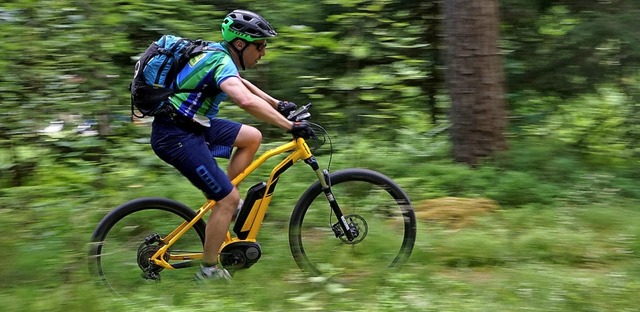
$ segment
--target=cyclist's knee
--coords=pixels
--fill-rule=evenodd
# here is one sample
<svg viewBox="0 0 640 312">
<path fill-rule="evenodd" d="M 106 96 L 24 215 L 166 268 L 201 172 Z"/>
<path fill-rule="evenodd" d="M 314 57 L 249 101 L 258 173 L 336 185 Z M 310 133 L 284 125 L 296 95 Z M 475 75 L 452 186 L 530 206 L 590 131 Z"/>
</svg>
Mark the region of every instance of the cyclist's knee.
<svg viewBox="0 0 640 312">
<path fill-rule="evenodd" d="M 225 197 L 217 202 L 216 205 L 220 209 L 229 212 L 233 212 L 237 208 L 240 198 L 239 192 L 238 192 L 237 188 L 233 188 L 233 190 Z"/>
<path fill-rule="evenodd" d="M 242 125 L 240 131 L 236 140 L 236 145 L 241 148 L 246 147 L 259 147 L 262 140 L 262 133 L 256 128 L 252 126 L 246 125 Z"/>
</svg>

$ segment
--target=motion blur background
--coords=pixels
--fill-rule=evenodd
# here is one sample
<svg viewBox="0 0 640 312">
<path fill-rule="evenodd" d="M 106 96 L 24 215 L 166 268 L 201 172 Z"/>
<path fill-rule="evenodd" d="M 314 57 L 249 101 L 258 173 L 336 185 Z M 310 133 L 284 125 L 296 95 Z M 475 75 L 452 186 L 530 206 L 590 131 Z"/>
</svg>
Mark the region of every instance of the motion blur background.
<svg viewBox="0 0 640 312">
<path fill-rule="evenodd" d="M 546 0 L 408 1 L 401 0 L 239 1 L 207 1 L 7 0 L 0 5 L 0 300 L 5 311 L 101 311 L 246 309 L 250 310 L 459 311 L 634 311 L 640 303 L 637 294 L 640 289 L 640 198 L 638 158 L 640 147 L 640 2 L 631 0 L 587 1 Z M 119 300 L 93 284 L 86 270 L 86 248 L 92 229 L 109 210 L 126 201 L 140 196 L 161 196 L 177 199 L 197 209 L 205 198 L 178 173 L 155 157 L 148 144 L 150 118 L 132 120 L 128 87 L 137 55 L 163 34 L 219 41 L 221 19 L 236 7 L 256 11 L 269 20 L 280 35 L 269 42 L 265 59 L 242 75 L 276 97 L 302 104 L 313 101 L 313 119 L 327 128 L 334 142 L 332 168 L 365 167 L 379 170 L 397 181 L 411 196 L 420 218 L 418 242 L 409 265 L 399 274 L 376 273 L 347 285 L 309 278 L 299 272 L 289 254 L 285 231 L 292 205 L 314 178 L 303 165 L 284 176 L 261 236 L 266 253 L 259 263 L 220 289 L 187 285 L 171 294 L 139 294 L 137 303 Z M 259 123 L 235 106 L 226 103 L 220 116 L 259 126 L 265 135 L 265 149 L 287 138 L 277 129 Z M 318 157 L 326 166 L 329 150 L 319 150 Z"/>
</svg>

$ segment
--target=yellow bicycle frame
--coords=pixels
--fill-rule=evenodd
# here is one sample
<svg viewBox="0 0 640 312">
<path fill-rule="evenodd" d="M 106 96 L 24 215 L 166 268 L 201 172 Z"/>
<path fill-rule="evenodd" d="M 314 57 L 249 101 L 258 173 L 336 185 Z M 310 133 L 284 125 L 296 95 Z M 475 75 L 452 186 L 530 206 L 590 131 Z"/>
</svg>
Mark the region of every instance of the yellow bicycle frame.
<svg viewBox="0 0 640 312">
<path fill-rule="evenodd" d="M 313 156 L 305 140 L 301 138 L 295 138 L 290 142 L 264 152 L 261 156 L 254 160 L 249 166 L 232 181 L 233 186 L 237 185 L 269 159 L 273 157 L 288 152 L 292 152 L 288 156 L 277 165 L 271 172 L 270 177 L 266 184 L 266 191 L 263 197 L 255 202 L 250 214 L 247 219 L 242 229 L 249 232 L 247 238 L 241 240 L 234 236 L 228 231 L 220 250 L 229 244 L 241 241 L 250 242 L 255 242 L 271 199 L 274 190 L 280 175 L 295 163 L 301 160 L 310 160 Z M 164 244 L 150 259 L 157 265 L 167 269 L 176 269 L 181 264 L 171 265 L 165 259 L 165 255 L 170 247 L 185 233 L 208 212 L 215 206 L 216 202 L 213 200 L 209 200 L 198 210 L 195 218 L 189 221 L 184 222 L 174 230 L 166 236 L 162 238 Z M 184 253 L 182 254 L 170 254 L 168 260 L 195 260 L 202 259 L 203 253 Z M 326 187 L 326 182 L 323 174 L 316 164 L 314 169 L 322 185 Z"/>
</svg>

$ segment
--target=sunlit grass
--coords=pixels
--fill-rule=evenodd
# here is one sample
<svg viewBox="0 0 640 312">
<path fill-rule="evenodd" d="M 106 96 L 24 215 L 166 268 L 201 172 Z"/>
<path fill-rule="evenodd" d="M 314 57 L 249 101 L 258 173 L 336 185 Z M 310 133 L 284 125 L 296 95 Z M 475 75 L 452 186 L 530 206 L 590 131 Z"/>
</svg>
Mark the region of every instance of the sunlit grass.
<svg viewBox="0 0 640 312">
<path fill-rule="evenodd" d="M 230 284 L 215 283 L 202 285 L 188 282 L 161 291 L 145 289 L 133 290 L 128 299 L 118 298 L 99 285 L 94 284 L 86 271 L 83 245 L 77 249 L 59 250 L 12 248 L 2 250 L 15 252 L 11 264 L 21 272 L 14 275 L 3 269 L 1 299 L 4 311 L 149 311 L 182 311 L 207 310 L 213 306 L 224 310 L 291 311 L 319 310 L 393 311 L 400 309 L 411 311 L 511 311 L 525 309 L 536 311 L 606 311 L 610 308 L 624 309 L 639 303 L 636 294 L 639 289 L 640 266 L 635 258 L 634 239 L 639 225 L 638 218 L 630 218 L 636 223 L 622 226 L 611 220 L 592 226 L 596 219 L 589 209 L 544 213 L 535 208 L 508 210 L 484 216 L 464 228 L 453 230 L 441 224 L 420 222 L 418 240 L 411 262 L 398 272 L 373 268 L 357 278 L 340 279 L 335 276 L 311 277 L 300 271 L 292 260 L 284 227 L 278 222 L 265 224 L 261 243 L 264 253 L 260 261 L 250 269 L 238 272 Z M 618 207 L 612 210 L 618 215 L 635 215 L 632 209 Z"/>
<path fill-rule="evenodd" d="M 238 310 L 259 311 L 320 311 L 325 310 L 380 311 L 633 311 L 640 303 L 640 263 L 636 260 L 640 249 L 640 200 L 633 189 L 635 180 L 631 171 L 594 169 L 565 154 L 545 164 L 552 152 L 547 149 L 516 150 L 496 162 L 474 169 L 436 157 L 421 162 L 423 155 L 394 152 L 393 148 L 378 147 L 373 155 L 366 145 L 356 155 L 334 155 L 333 170 L 356 166 L 379 170 L 397 181 L 417 204 L 422 200 L 448 196 L 469 198 L 484 197 L 498 201 L 500 208 L 473 217 L 472 221 L 456 227 L 445 222 L 421 220 L 418 225 L 418 239 L 409 263 L 398 272 L 369 266 L 354 273 L 329 270 L 327 275 L 312 277 L 300 271 L 292 258 L 288 243 L 288 219 L 297 199 L 315 177 L 303 163 L 282 176 L 259 238 L 263 253 L 259 262 L 249 269 L 236 273 L 231 284 L 216 283 L 203 285 L 190 282 L 192 271 L 184 271 L 185 283 L 159 289 L 132 289 L 125 299 L 117 297 L 89 277 L 86 258 L 89 237 L 99 219 L 116 206 L 135 197 L 158 196 L 174 198 L 195 208 L 203 202 L 203 196 L 173 169 L 141 170 L 131 163 L 114 166 L 103 176 L 83 177 L 71 182 L 69 190 L 59 180 L 54 183 L 2 189 L 0 212 L 0 297 L 1 311 L 181 311 Z M 80 174 L 90 174 L 88 165 L 66 163 L 49 167 L 53 177 L 60 168 Z M 269 174 L 262 172 L 242 187 L 247 187 Z M 74 180 L 74 174 L 64 173 L 64 179 Z M 149 161 L 144 166 L 157 167 L 157 162 Z M 566 178 L 551 176 L 553 172 L 562 173 Z M 326 164 L 327 158 L 322 155 L 320 162 Z"/>
</svg>

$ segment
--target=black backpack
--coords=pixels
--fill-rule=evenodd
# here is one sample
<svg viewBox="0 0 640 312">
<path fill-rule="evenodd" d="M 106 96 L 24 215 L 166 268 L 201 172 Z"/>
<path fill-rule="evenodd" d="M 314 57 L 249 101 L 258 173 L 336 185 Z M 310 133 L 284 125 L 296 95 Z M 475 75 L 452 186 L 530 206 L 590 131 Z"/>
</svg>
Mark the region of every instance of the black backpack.
<svg viewBox="0 0 640 312">
<path fill-rule="evenodd" d="M 207 50 L 213 50 L 208 46 L 212 43 L 198 39 L 194 41 L 171 35 L 163 35 L 160 39 L 150 45 L 145 51 L 135 65 L 134 77 L 130 85 L 131 97 L 131 107 L 132 115 L 141 118 L 171 112 L 171 108 L 167 100 L 173 94 L 184 92 L 197 92 L 203 90 L 187 89 L 171 89 L 179 71 L 186 65 L 189 59 Z M 134 110 L 135 107 L 143 115 L 137 115 Z"/>
</svg>

